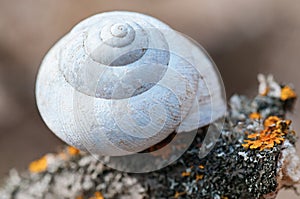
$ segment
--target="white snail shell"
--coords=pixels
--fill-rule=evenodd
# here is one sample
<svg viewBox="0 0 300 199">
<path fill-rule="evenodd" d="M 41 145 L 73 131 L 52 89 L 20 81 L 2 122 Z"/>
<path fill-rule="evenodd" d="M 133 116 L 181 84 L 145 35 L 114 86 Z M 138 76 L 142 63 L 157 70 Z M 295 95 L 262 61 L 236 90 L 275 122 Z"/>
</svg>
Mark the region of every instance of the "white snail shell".
<svg viewBox="0 0 300 199">
<path fill-rule="evenodd" d="M 37 104 L 42 117 L 47 125 L 56 135 L 69 144 L 86 151 L 87 146 L 100 155 L 118 156 L 130 154 L 141 151 L 158 143 L 175 131 L 179 133 L 193 130 L 203 126 L 224 115 L 226 107 L 222 85 L 213 63 L 202 49 L 188 39 L 157 19 L 142 14 L 129 12 L 109 12 L 93 16 L 79 23 L 48 52 L 41 65 L 36 84 L 36 92 Z"/>
</svg>

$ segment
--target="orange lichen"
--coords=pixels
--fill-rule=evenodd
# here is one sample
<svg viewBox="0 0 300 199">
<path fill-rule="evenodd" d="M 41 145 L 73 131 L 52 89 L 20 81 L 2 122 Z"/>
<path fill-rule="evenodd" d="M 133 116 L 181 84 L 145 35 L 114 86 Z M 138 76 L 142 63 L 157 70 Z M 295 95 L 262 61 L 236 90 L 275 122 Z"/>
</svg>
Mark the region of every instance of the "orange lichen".
<svg viewBox="0 0 300 199">
<path fill-rule="evenodd" d="M 67 150 L 70 155 L 78 155 L 80 152 L 80 150 L 74 147 L 70 146 L 69 147 L 68 145 Z"/>
<path fill-rule="evenodd" d="M 186 194 L 186 192 L 177 192 L 177 190 L 174 196 L 175 199 L 180 198 L 178 197 L 182 196 Z"/>
<path fill-rule="evenodd" d="M 245 144 L 242 144 L 243 147 L 253 149 L 260 149 L 261 151 L 265 149 L 269 149 L 273 148 L 275 143 L 277 144 L 281 144 L 284 140 L 284 135 L 286 135 L 289 131 L 289 127 L 292 121 L 288 120 L 283 120 L 276 116 L 271 116 L 265 120 L 264 125 L 265 129 L 258 133 L 254 133 L 247 136 L 248 140 L 244 140 Z"/>
<path fill-rule="evenodd" d="M 191 175 L 191 172 L 182 172 L 181 175 L 183 177 L 187 177 Z"/>
<path fill-rule="evenodd" d="M 46 170 L 48 165 L 47 164 L 47 158 L 48 157 L 44 156 L 43 157 L 37 160 L 30 163 L 29 167 L 29 171 L 32 173 L 38 173 L 42 172 Z"/>
<path fill-rule="evenodd" d="M 279 117 L 275 116 L 272 116 L 268 117 L 266 120 L 265 118 L 264 125 L 265 129 L 266 128 L 270 127 L 274 125 L 279 121 L 281 120 Z"/>
<path fill-rule="evenodd" d="M 281 93 L 281 100 L 285 101 L 289 99 L 297 98 L 297 96 L 294 90 L 288 86 L 284 86 L 286 87 L 282 88 Z"/>
<path fill-rule="evenodd" d="M 254 138 L 259 137 L 260 134 L 258 133 L 252 133 L 254 134 L 249 134 L 248 137 L 250 139 Z"/>
<path fill-rule="evenodd" d="M 254 112 L 256 113 L 251 113 L 249 116 L 250 119 L 257 120 L 261 119 L 262 117 L 260 113 Z"/>
<path fill-rule="evenodd" d="M 204 169 L 205 167 L 203 165 L 199 165 L 198 168 L 200 169 Z"/>
<path fill-rule="evenodd" d="M 196 175 L 196 182 L 198 182 L 198 181 L 203 179 L 204 175 Z"/>
<path fill-rule="evenodd" d="M 84 199 L 84 197 L 82 196 L 77 196 L 76 199 Z"/>
<path fill-rule="evenodd" d="M 95 192 L 93 197 L 88 198 L 90 199 L 104 199 L 104 198 L 101 192 Z"/>
</svg>

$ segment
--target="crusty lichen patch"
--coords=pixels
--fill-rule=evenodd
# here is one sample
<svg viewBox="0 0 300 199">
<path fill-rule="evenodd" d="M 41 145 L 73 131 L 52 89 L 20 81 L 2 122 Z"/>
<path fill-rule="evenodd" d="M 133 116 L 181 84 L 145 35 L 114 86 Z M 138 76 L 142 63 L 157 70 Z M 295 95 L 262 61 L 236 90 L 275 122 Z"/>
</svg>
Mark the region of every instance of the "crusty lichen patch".
<svg viewBox="0 0 300 199">
<path fill-rule="evenodd" d="M 289 99 L 297 98 L 297 96 L 295 92 L 292 88 L 288 86 L 284 86 L 281 91 L 281 100 L 285 101 Z"/>
<path fill-rule="evenodd" d="M 104 199 L 104 198 L 101 192 L 96 192 L 95 191 L 94 196 L 93 196 L 88 199 Z"/>
<path fill-rule="evenodd" d="M 290 131 L 290 127 L 291 121 L 289 120 L 283 120 L 276 116 L 269 116 L 264 122 L 264 130 L 257 132 L 248 135 L 246 140 L 244 140 L 245 144 L 242 144 L 243 147 L 253 149 L 260 149 L 261 151 L 266 149 L 270 149 L 274 147 L 276 143 L 277 144 L 281 144 L 285 139 L 285 135 L 286 135 L 291 132 Z"/>
<path fill-rule="evenodd" d="M 67 150 L 70 155 L 76 155 L 80 154 L 80 150 L 74 147 L 70 146 L 69 147 L 68 145 Z"/>
<path fill-rule="evenodd" d="M 291 186 L 300 180 L 300 159 L 295 156 L 295 148 L 296 136 L 290 128 L 291 121 L 285 119 L 288 102 L 292 104 L 294 98 L 284 89 L 286 85 L 279 85 L 271 76 L 267 78 L 261 77 L 260 93 L 253 100 L 244 96 L 234 95 L 229 102 L 230 106 L 224 127 L 213 148 L 205 158 L 199 158 L 199 151 L 205 134 L 201 128 L 194 141 L 188 150 L 180 159 L 164 169 L 146 174 L 128 174 L 111 169 L 105 166 L 105 162 L 109 161 L 109 158 L 103 158 L 101 163 L 91 155 L 81 152 L 74 148 L 70 147 L 65 148 L 57 154 L 50 154 L 32 163 L 31 172 L 19 174 L 13 169 L 5 185 L 0 191 L 0 199 L 21 198 L 39 199 L 44 198 L 73 198 L 78 199 L 103 198 L 107 199 L 114 198 L 126 199 L 131 198 L 137 199 L 150 198 L 205 199 L 240 199 L 275 198 L 278 191 L 283 185 Z M 288 97 L 282 98 L 281 94 L 286 92 Z M 244 140 L 251 140 L 246 144 Z"/>
<path fill-rule="evenodd" d="M 43 157 L 30 163 L 29 167 L 29 171 L 33 173 L 38 173 L 46 171 L 47 167 L 47 156 L 43 156 Z"/>
<path fill-rule="evenodd" d="M 256 120 L 260 120 L 262 117 L 260 113 L 254 112 L 255 113 L 251 113 L 249 116 L 250 119 Z"/>
</svg>

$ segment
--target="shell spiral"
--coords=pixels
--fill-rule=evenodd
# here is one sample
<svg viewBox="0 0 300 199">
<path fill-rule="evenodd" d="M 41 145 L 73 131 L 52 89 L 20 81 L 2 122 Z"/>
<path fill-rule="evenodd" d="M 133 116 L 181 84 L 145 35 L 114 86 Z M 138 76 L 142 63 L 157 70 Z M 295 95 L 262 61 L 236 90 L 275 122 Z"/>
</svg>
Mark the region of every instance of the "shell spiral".
<svg viewBox="0 0 300 199">
<path fill-rule="evenodd" d="M 69 144 L 82 150 L 86 150 L 102 155 L 116 156 L 136 153 L 152 146 L 163 140 L 173 132 L 187 132 L 208 124 L 224 114 L 226 106 L 223 96 L 223 88 L 213 63 L 202 49 L 189 39 L 175 31 L 159 20 L 142 14 L 129 12 L 109 12 L 93 16 L 79 23 L 51 49 L 45 57 L 41 65 L 36 84 L 36 92 L 37 104 L 42 117 L 47 125 L 56 135 Z"/>
</svg>

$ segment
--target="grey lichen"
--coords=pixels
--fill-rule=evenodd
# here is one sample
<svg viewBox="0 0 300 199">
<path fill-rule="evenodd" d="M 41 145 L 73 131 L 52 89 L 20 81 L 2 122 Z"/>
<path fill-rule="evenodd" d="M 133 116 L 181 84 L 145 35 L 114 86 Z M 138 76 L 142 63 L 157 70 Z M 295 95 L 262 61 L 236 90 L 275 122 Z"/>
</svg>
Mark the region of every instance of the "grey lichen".
<svg viewBox="0 0 300 199">
<path fill-rule="evenodd" d="M 291 109 L 295 98 L 281 100 L 279 92 L 271 95 L 264 93 L 264 97 L 260 94 L 252 100 L 244 96 L 235 95 L 230 99 L 228 114 L 221 135 L 213 149 L 205 158 L 199 158 L 199 149 L 203 140 L 203 133 L 207 128 L 201 129 L 201 133 L 198 134 L 187 152 L 177 161 L 171 165 L 161 170 L 145 174 L 130 174 L 117 171 L 104 166 L 109 159 L 100 162 L 92 155 L 80 152 L 68 147 L 57 154 L 49 154 L 44 157 L 47 161 L 46 167 L 37 165 L 36 171 L 18 173 L 16 170 L 12 170 L 8 178 L 0 191 L 0 199 L 7 199 L 13 198 L 20 199 L 54 198 L 59 199 L 71 198 L 119 198 L 123 199 L 162 198 L 212 199 L 241 198 L 253 199 L 260 198 L 274 198 L 281 187 L 291 187 L 300 180 L 300 160 L 296 157 L 294 148 L 296 137 L 292 130 L 288 130 L 282 143 L 276 143 L 268 149 L 260 150 L 256 148 L 251 149 L 243 147 L 244 141 L 247 137 L 246 132 L 258 132 L 264 129 L 263 121 L 270 116 L 277 116 L 284 119 L 286 112 Z M 251 113 L 257 113 L 259 118 L 250 118 Z M 94 193 L 99 193 L 97 197 Z M 272 85 L 276 84 L 273 80 Z"/>
<path fill-rule="evenodd" d="M 145 190 L 137 180 L 137 179 L 125 173 L 115 172 L 108 168 L 103 166 L 95 157 L 83 153 L 74 155 L 68 154 L 66 151 L 65 154 L 59 154 L 55 155 L 55 161 L 49 162 L 46 171 L 36 173 L 30 172 L 20 174 L 15 170 L 11 171 L 5 185 L 0 192 L 0 199 L 8 199 L 13 198 L 20 199 L 43 198 L 51 199 L 70 198 L 88 198 L 88 196 L 93 196 L 96 191 L 98 190 L 102 192 L 105 198 L 142 198 L 145 194 Z M 55 167 L 58 168 L 54 171 L 49 168 Z"/>
</svg>

